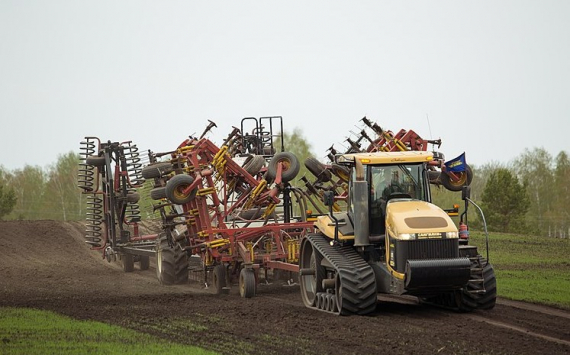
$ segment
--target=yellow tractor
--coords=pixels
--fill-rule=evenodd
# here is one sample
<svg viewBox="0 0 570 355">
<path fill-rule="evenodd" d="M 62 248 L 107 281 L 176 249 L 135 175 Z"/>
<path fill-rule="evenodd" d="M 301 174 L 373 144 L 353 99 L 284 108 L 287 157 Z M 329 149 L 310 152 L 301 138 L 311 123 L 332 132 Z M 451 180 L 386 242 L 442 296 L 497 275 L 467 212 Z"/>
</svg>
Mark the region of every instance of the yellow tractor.
<svg viewBox="0 0 570 355">
<path fill-rule="evenodd" d="M 299 258 L 299 277 L 302 299 L 307 307 L 339 315 L 371 313 L 376 309 L 377 293 L 418 296 L 419 301 L 462 311 L 493 308 L 496 300 L 496 283 L 492 265 L 478 251 L 476 246 L 469 245 L 468 239 L 461 238 L 458 228 L 447 212 L 431 202 L 429 165 L 434 158 L 433 153 L 424 151 L 402 151 L 346 154 L 335 156 L 335 163 L 346 166 L 350 171 L 346 212 L 332 212 L 318 217 L 315 223 L 316 231 L 302 239 Z M 332 206 L 335 201 L 334 194 L 328 193 L 324 197 L 326 206 Z M 469 186 L 463 192 L 467 212 Z"/>
</svg>

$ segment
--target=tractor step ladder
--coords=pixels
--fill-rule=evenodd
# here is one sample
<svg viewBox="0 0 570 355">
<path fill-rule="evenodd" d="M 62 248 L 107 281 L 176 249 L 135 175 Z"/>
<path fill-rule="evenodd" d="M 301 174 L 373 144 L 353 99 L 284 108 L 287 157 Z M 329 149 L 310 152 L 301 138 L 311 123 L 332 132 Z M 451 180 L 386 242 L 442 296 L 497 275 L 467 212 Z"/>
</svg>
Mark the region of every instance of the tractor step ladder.
<svg viewBox="0 0 570 355">
<path fill-rule="evenodd" d="M 482 294 L 486 293 L 485 286 L 485 282 L 483 272 L 483 267 L 481 264 L 481 259 L 477 256 L 473 257 L 470 257 L 471 262 L 472 266 L 476 266 L 471 268 L 471 277 L 468 283 L 473 286 L 473 289 L 469 289 L 468 292 L 474 294 Z"/>
</svg>

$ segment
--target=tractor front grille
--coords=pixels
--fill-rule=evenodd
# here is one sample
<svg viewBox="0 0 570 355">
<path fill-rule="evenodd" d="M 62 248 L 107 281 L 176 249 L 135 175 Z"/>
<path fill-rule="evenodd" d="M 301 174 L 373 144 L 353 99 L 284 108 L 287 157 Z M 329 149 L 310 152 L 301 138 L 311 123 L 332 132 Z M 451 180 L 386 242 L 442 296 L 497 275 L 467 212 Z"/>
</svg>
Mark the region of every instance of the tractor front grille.
<svg viewBox="0 0 570 355">
<path fill-rule="evenodd" d="M 395 250 L 396 248 L 396 270 L 399 272 L 404 272 L 405 266 L 407 260 L 445 259 L 458 258 L 459 256 L 459 239 L 445 239 L 428 239 L 422 240 L 396 241 Z"/>
</svg>

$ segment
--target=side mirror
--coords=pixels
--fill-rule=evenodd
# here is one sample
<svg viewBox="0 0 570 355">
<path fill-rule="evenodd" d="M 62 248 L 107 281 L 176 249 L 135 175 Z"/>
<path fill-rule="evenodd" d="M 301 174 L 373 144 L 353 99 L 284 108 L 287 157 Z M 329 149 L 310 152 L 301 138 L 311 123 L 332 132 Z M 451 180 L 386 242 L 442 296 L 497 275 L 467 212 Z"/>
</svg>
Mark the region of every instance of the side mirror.
<svg viewBox="0 0 570 355">
<path fill-rule="evenodd" d="M 470 199 L 470 186 L 463 186 L 462 189 L 462 200 L 465 200 Z"/>
<path fill-rule="evenodd" d="M 327 206 L 332 206 L 334 203 L 334 192 L 332 191 L 325 191 L 323 195 L 323 201 L 326 207 Z"/>
</svg>

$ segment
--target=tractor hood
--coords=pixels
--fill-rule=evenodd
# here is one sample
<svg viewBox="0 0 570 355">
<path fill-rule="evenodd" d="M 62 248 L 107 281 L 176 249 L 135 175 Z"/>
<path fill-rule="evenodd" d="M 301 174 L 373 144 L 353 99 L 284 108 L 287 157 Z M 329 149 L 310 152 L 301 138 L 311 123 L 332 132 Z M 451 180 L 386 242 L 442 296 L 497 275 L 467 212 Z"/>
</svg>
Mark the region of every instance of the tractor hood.
<svg viewBox="0 0 570 355">
<path fill-rule="evenodd" d="M 455 224 L 445 211 L 433 204 L 424 201 L 411 199 L 392 199 L 387 203 L 386 210 L 386 230 L 388 235 L 393 238 L 406 240 L 425 239 L 458 238 L 458 231 Z"/>
</svg>

